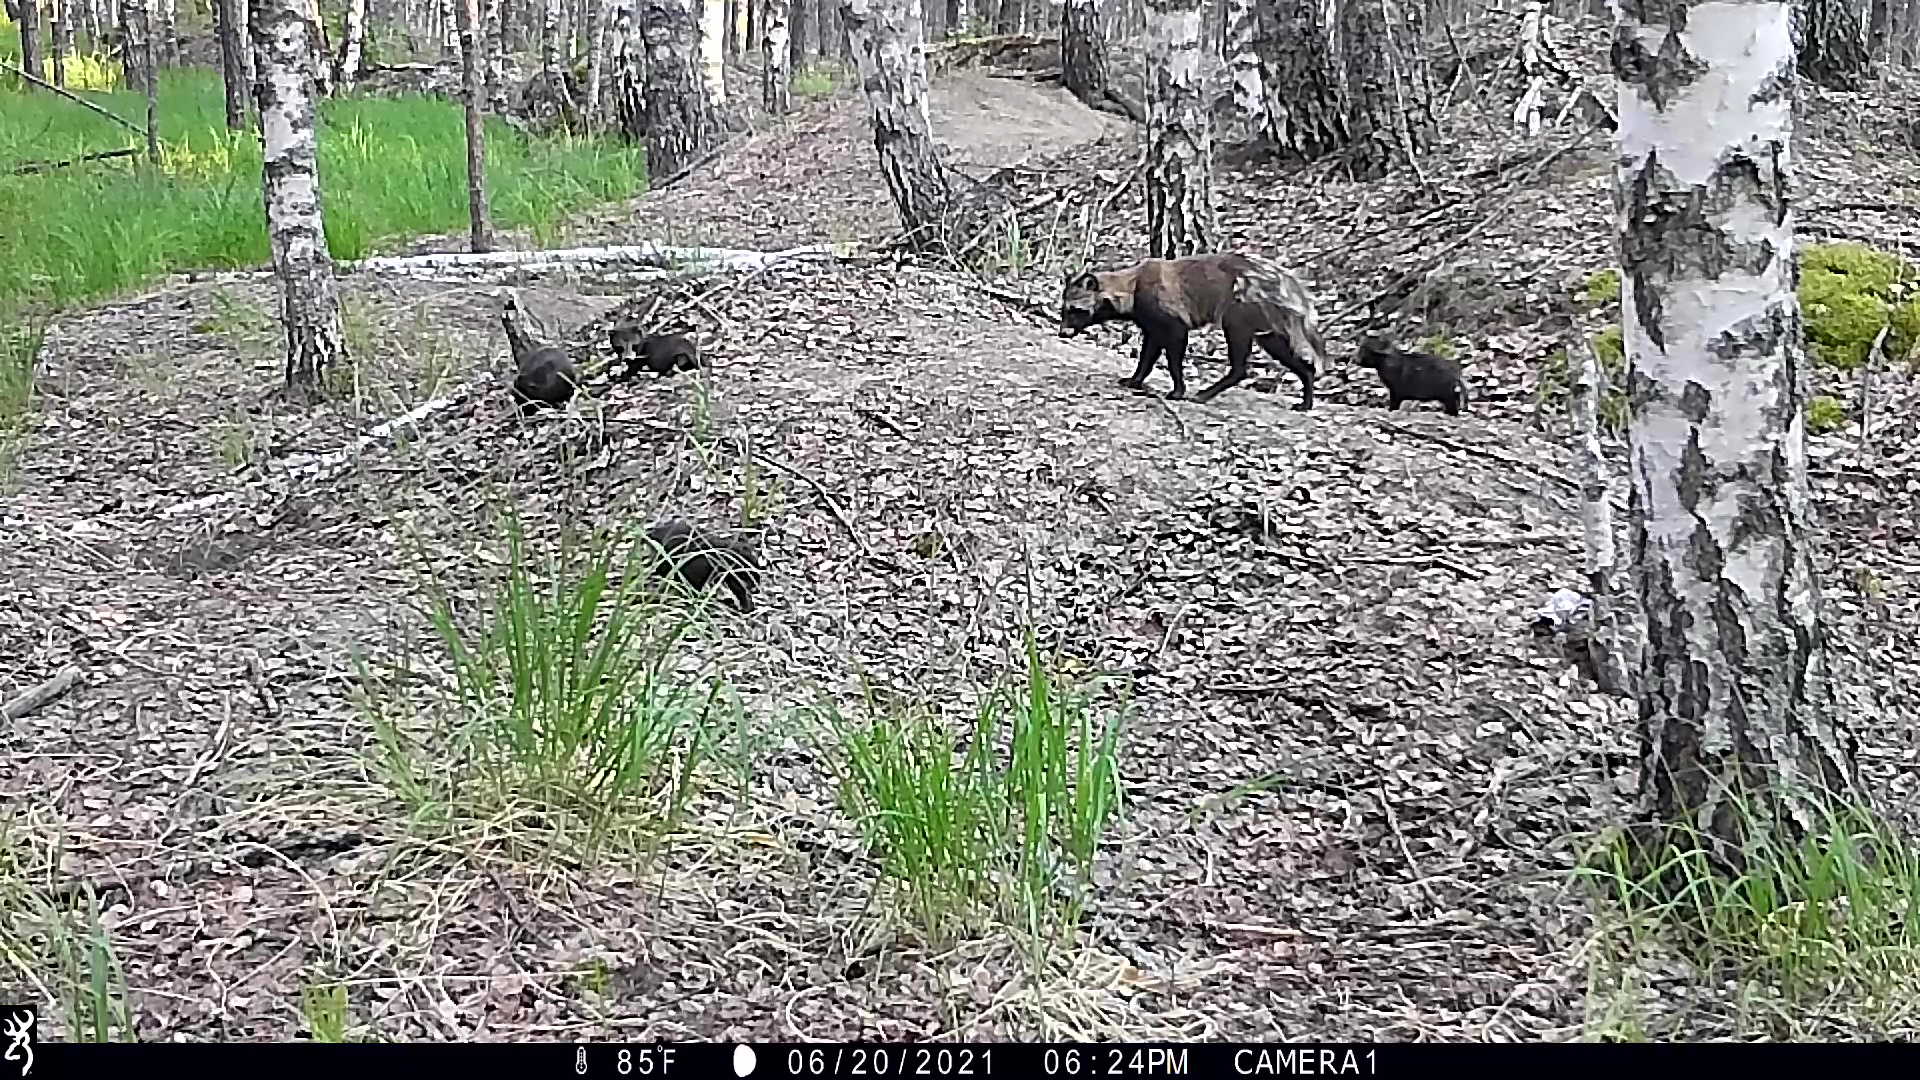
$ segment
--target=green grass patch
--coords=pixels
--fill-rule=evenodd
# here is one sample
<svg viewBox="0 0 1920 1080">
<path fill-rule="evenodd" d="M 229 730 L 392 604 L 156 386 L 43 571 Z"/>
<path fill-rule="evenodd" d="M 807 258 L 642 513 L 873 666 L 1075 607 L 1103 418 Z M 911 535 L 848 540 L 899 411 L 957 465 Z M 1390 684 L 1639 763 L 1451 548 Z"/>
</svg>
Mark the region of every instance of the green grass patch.
<svg viewBox="0 0 1920 1080">
<path fill-rule="evenodd" d="M 256 134 L 227 132 L 220 76 L 204 68 L 162 72 L 158 108 L 163 155 L 157 168 L 140 158 L 93 163 L 39 175 L 0 177 L 0 312 L 29 298 L 62 306 L 113 294 L 173 271 L 264 266 L 270 259 L 262 205 L 261 151 Z M 328 99 L 320 104 L 320 176 L 329 250 L 342 260 L 364 257 L 392 238 L 461 231 L 467 224 L 464 127 L 460 107 L 441 98 L 413 97 Z M 610 141 L 572 138 L 527 139 L 499 122 L 489 122 L 487 166 L 492 212 L 497 226 L 549 230 L 574 209 L 632 195 L 645 187 L 644 154 Z M 0 90 L 0 174 L 17 161 L 59 159 L 144 143 L 138 136 L 66 101 L 40 91 Z M 144 96 L 120 91 L 82 95 L 112 112 L 143 123 Z"/>
<path fill-rule="evenodd" d="M 724 677 L 686 661 L 685 648 L 705 606 L 672 603 L 660 580 L 646 573 L 654 551 L 644 539 L 609 533 L 580 543 L 564 538 L 545 555 L 534 555 L 509 519 L 504 573 L 482 586 L 429 584 L 424 619 L 431 634 L 415 656 L 410 648 L 386 674 L 363 666 L 362 703 L 376 728 L 380 772 L 421 823 L 448 826 L 484 819 L 521 855 L 544 853 L 559 845 L 590 854 L 612 839 L 624 847 L 643 846 L 676 824 L 695 788 L 696 773 L 734 724 L 740 707 Z"/>
<path fill-rule="evenodd" d="M 59 888 L 60 847 L 33 839 L 18 820 L 0 819 L 0 984 L 27 987 L 58 1017 L 64 1040 L 86 1042 L 134 1041 L 136 1034 L 127 1001 L 127 978 L 101 914 L 100 905 L 90 882 L 71 889 Z M 44 1040 L 51 1034 L 43 1027 L 41 1035 Z"/>
<path fill-rule="evenodd" d="M 1618 999 L 1636 995 L 1638 973 L 1682 964 L 1705 985 L 1737 985 L 1750 1011 L 1742 1026 L 1780 1037 L 1833 1037 L 1833 1032 L 1806 1029 L 1806 1018 L 1815 1012 L 1860 1027 L 1888 1032 L 1908 1029 L 1920 1015 L 1920 851 L 1895 829 L 1857 810 L 1836 811 L 1816 834 L 1796 840 L 1758 838 L 1746 844 L 1746 866 L 1736 874 L 1715 868 L 1707 853 L 1712 844 L 1680 830 L 1655 852 L 1645 853 L 1620 832 L 1608 838 L 1575 874 L 1596 900 L 1595 987 L 1613 1005 L 1589 1011 L 1608 1037 L 1647 1037 Z"/>
<path fill-rule="evenodd" d="M 943 944 L 998 924 L 1012 927 L 1040 947 L 1078 924 L 1099 843 L 1119 805 L 1121 793 L 1117 763 L 1121 734 L 1118 718 L 1097 723 L 1087 697 L 1053 677 L 1030 638 L 1024 678 L 991 690 L 977 709 L 961 748 L 932 709 L 912 702 L 880 706 L 870 692 L 865 723 L 852 723 L 830 706 L 825 716 L 840 745 L 839 795 L 908 913 L 930 943 Z"/>
</svg>

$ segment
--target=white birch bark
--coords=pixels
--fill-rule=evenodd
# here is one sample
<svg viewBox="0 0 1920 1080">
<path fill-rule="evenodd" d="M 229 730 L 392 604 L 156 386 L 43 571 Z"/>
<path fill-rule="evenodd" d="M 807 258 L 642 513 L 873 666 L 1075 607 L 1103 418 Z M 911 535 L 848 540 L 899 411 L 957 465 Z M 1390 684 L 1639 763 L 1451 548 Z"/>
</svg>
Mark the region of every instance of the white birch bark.
<svg viewBox="0 0 1920 1080">
<path fill-rule="evenodd" d="M 609 14 L 605 0 L 589 0 L 586 17 L 589 29 L 588 59 L 582 118 L 588 133 L 600 130 Z"/>
<path fill-rule="evenodd" d="M 1631 389 L 1631 550 L 1646 628 L 1640 679 L 1647 810 L 1663 820 L 1684 822 L 1735 849 L 1745 834 L 1814 829 L 1830 792 L 1852 783 L 1852 756 L 1828 686 L 1816 584 L 1807 552 L 1810 513 L 1802 410 L 1800 317 L 1794 292 L 1791 147 L 1795 52 L 1788 4 L 1774 0 L 1620 0 L 1613 58 L 1619 85 L 1618 194 L 1623 320 Z"/>
<path fill-rule="evenodd" d="M 344 11 L 342 31 L 343 37 L 340 62 L 336 76 L 336 83 L 343 92 L 350 91 L 356 81 L 361 69 L 366 19 L 367 0 L 348 0 Z"/>
<path fill-rule="evenodd" d="M 280 282 L 286 346 L 285 379 L 290 392 L 308 397 L 318 392 L 324 371 L 345 359 L 344 335 L 330 257 L 325 245 L 320 182 L 317 165 L 310 26 L 300 0 L 251 0 L 250 32 L 259 75 L 254 84 L 261 125 L 264 158 L 263 184 L 268 230 L 275 271 Z"/>
<path fill-rule="evenodd" d="M 1233 123 L 1231 137 L 1237 141 L 1250 141 L 1260 136 L 1268 128 L 1267 97 L 1262 60 L 1258 50 L 1259 11 L 1255 0 L 1225 0 L 1225 33 L 1224 58 L 1229 76 Z"/>
<path fill-rule="evenodd" d="M 762 12 L 763 106 L 772 116 L 783 116 L 791 109 L 791 47 L 789 35 L 790 0 L 766 0 Z"/>
<path fill-rule="evenodd" d="M 925 99 L 924 54 L 906 41 L 910 19 L 906 9 L 910 0 L 841 0 L 840 16 L 869 107 L 881 171 L 902 220 L 909 244 L 920 251 L 944 244 L 944 216 L 950 203 L 950 188 L 931 135 Z"/>
<path fill-rule="evenodd" d="M 699 6 L 700 31 L 699 40 L 701 71 L 710 102 L 717 111 L 727 102 L 725 76 L 725 36 L 727 24 L 724 0 L 694 0 Z"/>
<path fill-rule="evenodd" d="M 1149 247 L 1153 257 L 1170 258 L 1214 251 L 1216 234 L 1212 168 L 1213 142 L 1211 114 L 1204 101 L 1200 65 L 1203 46 L 1202 8 L 1198 0 L 1149 0 L 1147 34 L 1148 131 L 1146 176 Z"/>
</svg>

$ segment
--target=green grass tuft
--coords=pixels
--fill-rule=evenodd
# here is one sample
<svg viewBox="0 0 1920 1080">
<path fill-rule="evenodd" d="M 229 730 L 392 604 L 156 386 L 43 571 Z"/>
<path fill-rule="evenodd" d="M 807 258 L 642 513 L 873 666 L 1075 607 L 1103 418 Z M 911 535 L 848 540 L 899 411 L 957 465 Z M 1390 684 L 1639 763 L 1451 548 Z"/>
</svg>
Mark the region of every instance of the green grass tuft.
<svg viewBox="0 0 1920 1080">
<path fill-rule="evenodd" d="M 1054 679 L 1029 638 L 1025 679 L 990 691 L 977 710 L 961 749 L 931 709 L 912 703 L 882 707 L 869 694 L 867 722 L 854 725 L 829 706 L 826 716 L 841 746 L 840 799 L 929 942 L 947 943 L 997 922 L 1023 931 L 1039 946 L 1077 925 L 1084 907 L 1089 877 L 1101 838 L 1119 805 L 1121 792 L 1117 764 L 1121 731 L 1117 720 L 1096 725 L 1087 699 Z"/>
<path fill-rule="evenodd" d="M 535 557 L 509 520 L 506 573 L 479 594 L 431 584 L 426 619 L 433 634 L 421 657 L 403 657 L 390 677 L 363 670 L 363 707 L 372 714 L 383 775 L 419 820 L 446 825 L 472 818 L 542 822 L 544 836 L 527 843 L 528 850 L 547 850 L 562 836 L 578 839 L 577 849 L 591 852 L 612 836 L 645 841 L 674 826 L 693 791 L 694 771 L 713 754 L 715 733 L 730 730 L 738 705 L 724 679 L 710 672 L 690 673 L 680 661 L 697 616 L 664 601 L 659 581 L 646 573 L 651 549 L 618 536 L 597 538 L 578 551 L 564 541 L 549 555 Z"/>
</svg>

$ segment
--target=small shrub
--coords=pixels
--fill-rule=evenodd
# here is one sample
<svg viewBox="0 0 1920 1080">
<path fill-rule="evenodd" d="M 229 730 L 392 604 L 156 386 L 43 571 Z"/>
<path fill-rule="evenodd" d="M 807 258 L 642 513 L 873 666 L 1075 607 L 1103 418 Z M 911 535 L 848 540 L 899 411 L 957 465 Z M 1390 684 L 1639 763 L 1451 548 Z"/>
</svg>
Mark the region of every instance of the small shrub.
<svg viewBox="0 0 1920 1080">
<path fill-rule="evenodd" d="M 1849 421 L 1848 411 L 1840 400 L 1831 396 L 1822 395 L 1814 397 L 1807 405 L 1806 426 L 1808 433 L 1816 435 L 1828 434 L 1844 429 Z"/>
<path fill-rule="evenodd" d="M 1450 336 L 1444 333 L 1436 333 L 1420 340 L 1417 344 L 1418 349 L 1439 357 L 1447 359 L 1454 359 L 1458 354 L 1458 348 Z"/>
<path fill-rule="evenodd" d="M 32 407 L 37 359 L 45 334 L 45 322 L 31 317 L 9 316 L 0 311 L 0 443 L 21 430 Z"/>
<path fill-rule="evenodd" d="M 345 1041 L 348 1001 L 347 986 L 336 982 L 316 982 L 303 984 L 301 988 L 301 1010 L 314 1043 L 341 1043 Z"/>
</svg>

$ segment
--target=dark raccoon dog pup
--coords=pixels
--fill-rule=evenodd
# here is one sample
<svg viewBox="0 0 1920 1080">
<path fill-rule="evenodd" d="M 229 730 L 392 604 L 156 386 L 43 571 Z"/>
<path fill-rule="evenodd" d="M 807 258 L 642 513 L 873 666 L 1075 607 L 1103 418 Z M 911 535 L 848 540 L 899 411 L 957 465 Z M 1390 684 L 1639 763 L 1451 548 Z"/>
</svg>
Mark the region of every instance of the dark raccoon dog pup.
<svg viewBox="0 0 1920 1080">
<path fill-rule="evenodd" d="M 1376 370 L 1389 393 L 1389 411 L 1397 410 L 1403 401 L 1428 401 L 1441 403 L 1447 415 L 1457 415 L 1469 401 L 1470 389 L 1461 376 L 1458 364 L 1430 353 L 1401 351 L 1384 338 L 1371 335 L 1361 342 L 1355 361 L 1358 366 Z"/>
<path fill-rule="evenodd" d="M 543 405 L 557 409 L 563 408 L 573 395 L 579 382 L 579 374 L 576 366 L 562 348 L 536 345 L 520 325 L 521 313 L 516 301 L 510 293 L 503 306 L 502 324 L 510 344 L 517 373 L 511 391 L 518 415 L 524 417 Z"/>
<path fill-rule="evenodd" d="M 1248 378 L 1250 353 L 1255 343 L 1302 382 L 1303 395 L 1295 410 L 1306 411 L 1313 405 L 1315 365 L 1325 359 L 1325 345 L 1318 331 L 1316 310 L 1300 281 L 1286 270 L 1262 258 L 1231 252 L 1189 256 L 1171 260 L 1147 259 L 1124 270 L 1070 274 L 1064 285 L 1060 314 L 1060 335 L 1068 337 L 1096 324 L 1121 320 L 1133 322 L 1143 333 L 1137 368 L 1120 384 L 1139 392 L 1156 363 L 1164 356 L 1173 385 L 1169 400 L 1186 397 L 1184 362 L 1191 332 L 1218 323 L 1228 346 L 1229 371 L 1193 398 L 1201 404 Z"/>
<path fill-rule="evenodd" d="M 624 378 L 632 379 L 647 371 L 660 376 L 692 370 L 700 366 L 701 358 L 695 342 L 680 334 L 645 334 L 637 327 L 629 325 L 616 327 L 609 331 L 609 341 L 617 359 L 625 362 Z"/>
<path fill-rule="evenodd" d="M 646 536 L 660 550 L 651 572 L 659 576 L 676 575 L 695 591 L 716 584 L 728 590 L 736 607 L 743 613 L 754 610 L 753 593 L 759 588 L 760 572 L 759 561 L 749 541 L 677 521 L 669 521 L 652 526 Z"/>
</svg>

